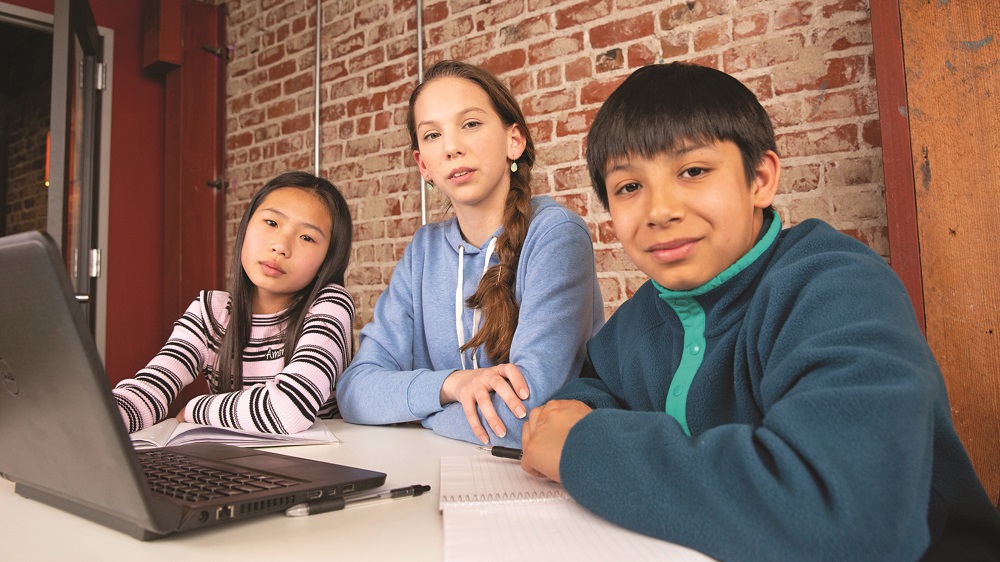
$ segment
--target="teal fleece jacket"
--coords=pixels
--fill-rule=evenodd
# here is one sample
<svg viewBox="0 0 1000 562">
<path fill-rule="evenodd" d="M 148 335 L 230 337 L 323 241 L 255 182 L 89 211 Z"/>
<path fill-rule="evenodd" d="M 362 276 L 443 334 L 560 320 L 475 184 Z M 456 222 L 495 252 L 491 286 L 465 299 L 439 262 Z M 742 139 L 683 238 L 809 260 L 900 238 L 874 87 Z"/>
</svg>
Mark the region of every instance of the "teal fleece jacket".
<svg viewBox="0 0 1000 562">
<path fill-rule="evenodd" d="M 978 480 L 955 431 L 942 376 L 918 326 L 904 287 L 883 259 L 858 242 L 813 219 L 781 232 L 778 220 L 769 216 L 752 252 L 704 286 L 681 294 L 646 282 L 613 316 L 588 345 L 589 361 L 583 376 L 557 391 L 555 398 L 581 400 L 595 409 L 571 429 L 561 456 L 560 477 L 570 495 L 595 513 L 636 531 L 688 546 L 722 560 L 1000 560 L 1000 518 Z"/>
</svg>

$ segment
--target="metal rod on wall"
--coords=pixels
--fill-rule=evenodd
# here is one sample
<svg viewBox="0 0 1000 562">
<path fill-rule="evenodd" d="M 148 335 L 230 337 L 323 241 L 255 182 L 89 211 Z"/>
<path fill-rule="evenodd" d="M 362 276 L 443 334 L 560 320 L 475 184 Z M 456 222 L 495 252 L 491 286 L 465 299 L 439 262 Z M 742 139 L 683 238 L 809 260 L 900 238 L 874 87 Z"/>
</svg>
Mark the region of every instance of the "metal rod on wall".
<svg viewBox="0 0 1000 562">
<path fill-rule="evenodd" d="M 321 97 L 320 93 L 321 71 L 321 39 L 322 17 L 322 0 L 316 0 L 316 26 L 315 49 L 314 92 L 314 175 L 319 176 L 321 167 L 320 156 L 320 105 Z"/>
<path fill-rule="evenodd" d="M 422 0 L 417 0 L 416 5 L 416 19 L 418 71 L 418 84 L 423 82 L 423 47 L 422 42 L 423 32 L 422 9 Z M 426 197 L 427 185 L 422 175 L 420 183 L 421 223 L 423 225 L 427 224 L 427 202 Z"/>
</svg>

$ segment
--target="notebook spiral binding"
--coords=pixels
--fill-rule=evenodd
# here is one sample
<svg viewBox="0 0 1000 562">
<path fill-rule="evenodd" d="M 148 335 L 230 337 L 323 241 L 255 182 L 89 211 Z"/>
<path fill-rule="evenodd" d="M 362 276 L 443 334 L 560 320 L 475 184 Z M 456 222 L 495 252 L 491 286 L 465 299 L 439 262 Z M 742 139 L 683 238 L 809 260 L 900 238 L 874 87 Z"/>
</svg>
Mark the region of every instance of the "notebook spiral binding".
<svg viewBox="0 0 1000 562">
<path fill-rule="evenodd" d="M 505 503 L 534 503 L 569 499 L 568 493 L 561 491 L 502 493 L 443 495 L 441 499 L 442 504 L 461 505 L 475 505 Z"/>
</svg>

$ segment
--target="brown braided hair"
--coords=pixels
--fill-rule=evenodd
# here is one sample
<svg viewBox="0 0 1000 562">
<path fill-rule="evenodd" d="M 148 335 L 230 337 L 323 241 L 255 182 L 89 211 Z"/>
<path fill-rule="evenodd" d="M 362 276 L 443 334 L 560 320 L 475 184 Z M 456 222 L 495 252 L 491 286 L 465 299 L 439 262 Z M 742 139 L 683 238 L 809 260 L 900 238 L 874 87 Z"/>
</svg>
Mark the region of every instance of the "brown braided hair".
<svg viewBox="0 0 1000 562">
<path fill-rule="evenodd" d="M 413 150 L 419 150 L 414 109 L 415 103 L 425 85 L 436 78 L 453 77 L 468 80 L 479 86 L 490 100 L 493 109 L 507 128 L 515 124 L 525 137 L 525 150 L 515 161 L 518 169 L 510 174 L 510 189 L 506 198 L 503 219 L 503 229 L 497 241 L 496 252 L 499 263 L 490 267 L 484 274 L 475 293 L 466 302 L 467 306 L 481 309 L 484 317 L 482 328 L 460 350 L 464 351 L 483 345 L 491 362 L 498 364 L 509 361 L 511 344 L 518 324 L 519 305 L 515 296 L 514 287 L 521 250 L 526 237 L 531 217 L 531 171 L 535 158 L 534 145 L 521 109 L 508 88 L 493 75 L 479 67 L 458 61 L 446 60 L 434 64 L 426 73 L 424 82 L 416 87 L 410 97 L 407 115 L 407 125 Z"/>
</svg>

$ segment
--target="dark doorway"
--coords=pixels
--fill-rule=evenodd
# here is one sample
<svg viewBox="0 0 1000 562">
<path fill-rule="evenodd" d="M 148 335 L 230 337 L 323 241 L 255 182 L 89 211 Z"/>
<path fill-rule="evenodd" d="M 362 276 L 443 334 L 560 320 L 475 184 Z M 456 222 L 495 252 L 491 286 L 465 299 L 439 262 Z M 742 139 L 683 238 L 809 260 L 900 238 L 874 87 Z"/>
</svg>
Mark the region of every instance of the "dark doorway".
<svg viewBox="0 0 1000 562">
<path fill-rule="evenodd" d="M 52 35 L 43 31 L 0 20 L 0 234 L 6 235 L 31 230 L 46 230 L 48 189 L 47 184 L 48 144 L 52 67 Z"/>
</svg>

